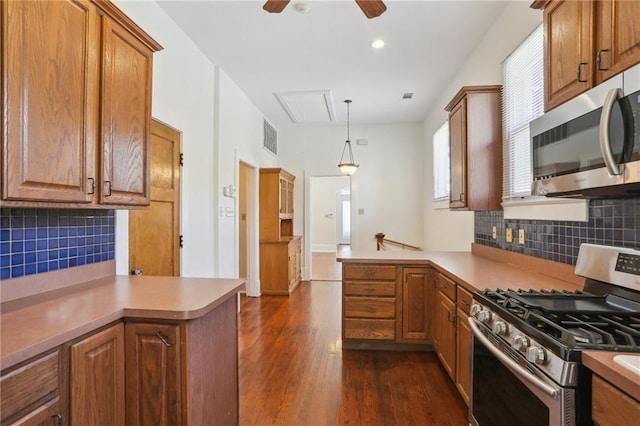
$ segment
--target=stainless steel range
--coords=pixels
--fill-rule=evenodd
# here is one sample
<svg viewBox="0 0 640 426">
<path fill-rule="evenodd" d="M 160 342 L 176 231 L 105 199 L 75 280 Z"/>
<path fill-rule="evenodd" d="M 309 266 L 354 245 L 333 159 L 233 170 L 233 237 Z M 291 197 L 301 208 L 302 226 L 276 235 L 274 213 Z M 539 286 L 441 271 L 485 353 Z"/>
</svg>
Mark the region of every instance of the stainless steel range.
<svg viewBox="0 0 640 426">
<path fill-rule="evenodd" d="M 484 426 L 493 425 L 591 425 L 591 374 L 581 363 L 582 350 L 601 350 L 621 352 L 640 352 L 640 251 L 629 249 L 583 244 L 580 248 L 575 274 L 586 278 L 583 290 L 574 292 L 540 292 L 528 290 L 487 290 L 475 293 L 469 323 L 474 335 L 473 354 L 472 389 L 470 409 L 472 424 Z"/>
</svg>

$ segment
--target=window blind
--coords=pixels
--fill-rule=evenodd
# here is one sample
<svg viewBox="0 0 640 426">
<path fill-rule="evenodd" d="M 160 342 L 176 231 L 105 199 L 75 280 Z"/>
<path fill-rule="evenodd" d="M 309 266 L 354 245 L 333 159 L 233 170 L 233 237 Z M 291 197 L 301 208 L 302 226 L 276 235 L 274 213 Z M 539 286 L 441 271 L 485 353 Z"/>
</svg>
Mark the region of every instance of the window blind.
<svg viewBox="0 0 640 426">
<path fill-rule="evenodd" d="M 543 34 L 541 24 L 506 58 L 503 64 L 503 152 L 504 160 L 503 189 L 503 198 L 506 199 L 531 195 L 531 158 L 529 122 L 543 114 L 544 110 L 543 43 Z"/>
<path fill-rule="evenodd" d="M 449 125 L 448 120 L 433 134 L 433 164 L 434 186 L 434 200 L 449 199 L 450 180 L 449 137 Z"/>
</svg>

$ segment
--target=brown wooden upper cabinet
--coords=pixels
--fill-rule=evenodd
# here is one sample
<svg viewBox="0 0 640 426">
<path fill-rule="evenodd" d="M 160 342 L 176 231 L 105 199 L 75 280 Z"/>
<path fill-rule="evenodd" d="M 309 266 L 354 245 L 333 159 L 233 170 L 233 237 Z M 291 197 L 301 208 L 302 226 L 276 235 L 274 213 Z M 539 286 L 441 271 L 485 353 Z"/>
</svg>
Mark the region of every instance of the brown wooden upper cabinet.
<svg viewBox="0 0 640 426">
<path fill-rule="evenodd" d="M 581 0 L 577 1 L 553 0 L 540 0 L 533 3 L 531 7 L 544 10 L 543 17 L 545 36 L 545 111 L 550 110 L 605 80 L 640 62 L 640 2 L 623 0 Z"/>
<path fill-rule="evenodd" d="M 501 85 L 490 86 L 464 86 L 444 109 L 449 112 L 450 150 L 450 209 L 461 210 L 501 210 L 502 184 L 502 130 L 501 107 Z"/>
<path fill-rule="evenodd" d="M 5 132 L 3 136 L 1 202 L 4 207 L 13 205 L 95 207 L 108 204 L 111 208 L 149 205 L 149 163 L 151 106 L 152 55 L 160 46 L 110 2 L 103 0 L 65 0 L 53 2 L 1 2 L 3 67 L 2 72 L 2 115 Z"/>
<path fill-rule="evenodd" d="M 294 184 L 295 176 L 281 168 L 261 168 L 259 172 L 260 176 L 259 212 L 260 216 L 260 241 L 267 241 L 279 240 L 284 237 L 289 237 L 293 236 L 293 204 Z"/>
</svg>

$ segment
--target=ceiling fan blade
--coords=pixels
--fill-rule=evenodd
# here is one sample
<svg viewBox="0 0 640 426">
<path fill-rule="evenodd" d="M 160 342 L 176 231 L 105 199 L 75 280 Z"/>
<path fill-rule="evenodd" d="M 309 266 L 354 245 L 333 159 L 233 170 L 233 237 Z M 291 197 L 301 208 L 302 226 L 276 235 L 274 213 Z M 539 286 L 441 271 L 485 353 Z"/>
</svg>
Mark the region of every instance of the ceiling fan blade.
<svg viewBox="0 0 640 426">
<path fill-rule="evenodd" d="M 291 0 L 268 0 L 263 6 L 264 10 L 270 13 L 279 13 L 283 11 L 283 10 L 287 5 L 290 1 Z"/>
<path fill-rule="evenodd" d="M 377 17 L 383 13 L 387 10 L 387 8 L 384 3 L 380 0 L 356 0 L 356 2 L 360 8 L 369 19 Z"/>
</svg>

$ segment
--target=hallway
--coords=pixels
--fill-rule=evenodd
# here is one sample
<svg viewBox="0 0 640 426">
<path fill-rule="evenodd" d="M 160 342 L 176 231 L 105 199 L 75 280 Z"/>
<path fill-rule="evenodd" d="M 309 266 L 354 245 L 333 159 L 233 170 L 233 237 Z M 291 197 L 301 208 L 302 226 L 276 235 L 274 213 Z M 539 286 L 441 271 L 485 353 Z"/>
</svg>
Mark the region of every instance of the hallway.
<svg viewBox="0 0 640 426">
<path fill-rule="evenodd" d="M 467 408 L 433 353 L 407 352 L 343 351 L 341 345 L 341 282 L 303 282 L 290 297 L 266 296 L 259 298 L 242 298 L 239 328 L 240 425 L 467 425 Z"/>
</svg>

